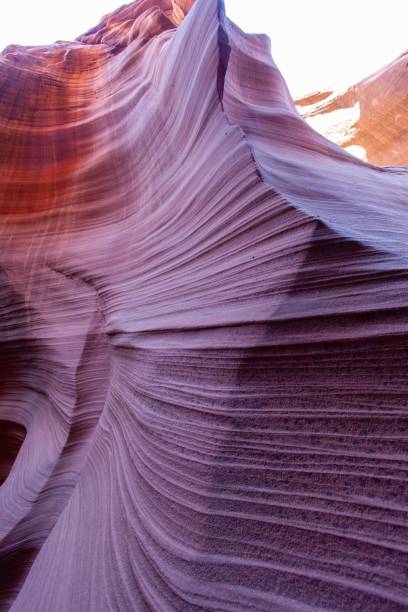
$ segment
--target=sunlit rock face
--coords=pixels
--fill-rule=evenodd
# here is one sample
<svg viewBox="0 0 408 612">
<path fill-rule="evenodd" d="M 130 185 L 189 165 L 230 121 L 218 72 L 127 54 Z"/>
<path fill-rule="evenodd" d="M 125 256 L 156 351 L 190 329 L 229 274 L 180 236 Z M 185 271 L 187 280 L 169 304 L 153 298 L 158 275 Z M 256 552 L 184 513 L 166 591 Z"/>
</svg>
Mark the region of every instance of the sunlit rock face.
<svg viewBox="0 0 408 612">
<path fill-rule="evenodd" d="M 244 34 L 225 17 L 222 3 L 212 0 L 176 2 L 144 0 L 122 8 L 77 41 L 38 48 L 8 47 L 0 57 L 1 94 L 0 409 L 3 483 L 0 489 L 0 609 L 22 612 L 213 610 L 292 610 L 403 611 L 407 602 L 408 294 L 408 171 L 365 164 L 314 132 L 299 115 L 270 53 L 268 38 Z"/>
<path fill-rule="evenodd" d="M 312 94 L 296 101 L 300 112 L 314 128 L 333 141 L 359 157 L 375 164 L 386 165 L 408 166 L 408 51 L 390 64 L 342 93 L 327 91 Z"/>
</svg>

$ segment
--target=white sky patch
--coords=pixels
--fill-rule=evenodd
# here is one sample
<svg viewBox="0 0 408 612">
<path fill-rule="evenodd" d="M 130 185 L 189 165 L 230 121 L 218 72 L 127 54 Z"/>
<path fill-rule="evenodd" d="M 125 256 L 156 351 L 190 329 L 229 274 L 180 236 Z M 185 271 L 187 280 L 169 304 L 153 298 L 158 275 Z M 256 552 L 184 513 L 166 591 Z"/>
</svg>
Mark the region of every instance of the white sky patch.
<svg viewBox="0 0 408 612">
<path fill-rule="evenodd" d="M 272 40 L 272 53 L 288 84 L 293 95 L 297 97 L 309 92 L 327 87 L 342 88 L 359 80 L 392 60 L 408 48 L 408 0 L 307 0 L 225 0 L 228 15 L 245 31 L 267 33 Z M 12 43 L 31 45 L 49 44 L 57 40 L 72 40 L 98 23 L 101 17 L 119 7 L 123 3 L 116 0 L 2 0 L 0 7 L 0 49 Z"/>
</svg>

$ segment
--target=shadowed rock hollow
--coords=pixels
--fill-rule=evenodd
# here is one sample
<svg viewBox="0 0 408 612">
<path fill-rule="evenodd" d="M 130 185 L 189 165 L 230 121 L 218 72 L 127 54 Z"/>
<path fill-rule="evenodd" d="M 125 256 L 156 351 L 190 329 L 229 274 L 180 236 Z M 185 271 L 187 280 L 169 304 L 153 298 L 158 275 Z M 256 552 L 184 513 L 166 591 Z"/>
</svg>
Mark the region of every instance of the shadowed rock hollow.
<svg viewBox="0 0 408 612">
<path fill-rule="evenodd" d="M 296 111 L 265 36 L 245 35 L 225 17 L 222 2 L 140 0 L 117 11 L 75 42 L 60 42 L 48 47 L 8 47 L 0 57 L 1 200 L 0 409 L 4 481 L 0 489 L 0 609 L 22 612 L 189 610 L 269 611 L 322 610 L 392 612 L 407 610 L 407 500 L 408 171 L 398 168 L 386 169 L 363 163 L 313 131 Z"/>
</svg>

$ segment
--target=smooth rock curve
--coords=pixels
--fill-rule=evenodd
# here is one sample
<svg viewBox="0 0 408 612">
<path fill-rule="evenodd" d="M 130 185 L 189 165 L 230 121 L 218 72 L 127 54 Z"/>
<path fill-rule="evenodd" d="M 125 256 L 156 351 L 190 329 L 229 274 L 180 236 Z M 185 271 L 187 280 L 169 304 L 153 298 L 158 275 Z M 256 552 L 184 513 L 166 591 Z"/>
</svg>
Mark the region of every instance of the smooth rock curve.
<svg viewBox="0 0 408 612">
<path fill-rule="evenodd" d="M 11 424 L 0 431 L 24 441 L 14 461 L 15 442 L 6 460 L 8 475 L 0 489 L 0 608 L 17 612 L 224 610 L 400 612 L 407 609 L 408 533 L 407 525 L 408 435 L 407 377 L 408 335 L 408 172 L 400 168 L 384 169 L 359 161 L 312 130 L 299 115 L 271 55 L 267 37 L 244 34 L 226 18 L 222 1 L 141 0 L 117 11 L 75 42 L 35 48 L 8 47 L 0 57 L 1 203 L 0 356 L 1 370 L 0 420 Z"/>
</svg>

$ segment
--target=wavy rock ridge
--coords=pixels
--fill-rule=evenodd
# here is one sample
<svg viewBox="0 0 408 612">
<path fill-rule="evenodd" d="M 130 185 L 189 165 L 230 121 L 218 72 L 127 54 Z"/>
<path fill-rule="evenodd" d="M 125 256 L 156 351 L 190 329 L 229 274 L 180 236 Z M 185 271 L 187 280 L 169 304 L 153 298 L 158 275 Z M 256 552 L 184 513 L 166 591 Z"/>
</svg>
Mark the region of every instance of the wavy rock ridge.
<svg viewBox="0 0 408 612">
<path fill-rule="evenodd" d="M 140 0 L 113 13 L 77 41 L 39 48 L 8 47 L 0 57 L 1 201 L 1 358 L 0 433 L 10 448 L 0 466 L 8 475 L 0 489 L 0 607 L 15 612 L 174 610 L 343 610 L 398 611 L 407 610 L 407 438 L 408 172 L 399 168 L 385 169 L 361 162 L 314 132 L 297 113 L 264 36 L 245 35 L 225 17 L 222 3 L 215 0 L 179 1 Z"/>
</svg>

